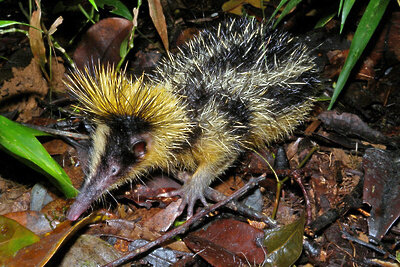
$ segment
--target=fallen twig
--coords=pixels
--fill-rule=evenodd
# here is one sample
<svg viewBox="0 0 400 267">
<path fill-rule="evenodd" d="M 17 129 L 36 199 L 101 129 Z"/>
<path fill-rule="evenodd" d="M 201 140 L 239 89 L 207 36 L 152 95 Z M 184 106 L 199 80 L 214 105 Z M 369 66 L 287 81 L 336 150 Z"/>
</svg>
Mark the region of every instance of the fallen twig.
<svg viewBox="0 0 400 267">
<path fill-rule="evenodd" d="M 302 178 L 298 170 L 296 170 L 292 172 L 292 175 L 294 179 L 297 183 L 302 191 L 305 202 L 306 216 L 306 225 L 309 225 L 311 222 L 312 218 L 312 214 L 311 203 L 307 192 L 303 184 Z"/>
<path fill-rule="evenodd" d="M 21 124 L 23 125 L 30 128 L 45 132 L 46 133 L 52 134 L 54 135 L 67 137 L 79 139 L 89 139 L 89 136 L 84 134 L 75 133 L 67 131 L 59 130 L 47 127 L 29 124 L 23 123 Z"/>
<path fill-rule="evenodd" d="M 391 259 L 396 261 L 396 257 L 387 251 L 376 246 L 370 243 L 368 243 L 359 239 L 355 237 L 354 237 L 344 230 L 341 231 L 343 238 L 357 243 L 361 245 L 371 249 L 388 257 Z"/>
</svg>

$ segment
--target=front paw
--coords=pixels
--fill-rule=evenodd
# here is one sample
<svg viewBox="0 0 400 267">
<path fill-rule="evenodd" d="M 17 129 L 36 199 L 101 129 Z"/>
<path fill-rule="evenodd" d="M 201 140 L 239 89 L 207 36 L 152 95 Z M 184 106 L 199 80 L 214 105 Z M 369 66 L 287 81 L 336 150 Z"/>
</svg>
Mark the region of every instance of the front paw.
<svg viewBox="0 0 400 267">
<path fill-rule="evenodd" d="M 196 204 L 197 200 L 200 200 L 205 207 L 209 205 L 208 204 L 204 196 L 203 189 L 202 189 L 189 185 L 184 184 L 181 189 L 176 190 L 166 193 L 164 193 L 159 196 L 166 197 L 180 196 L 182 200 L 182 201 L 178 209 L 179 214 L 181 214 L 187 206 L 187 217 L 188 219 L 192 217 L 193 215 L 194 205 Z"/>
</svg>

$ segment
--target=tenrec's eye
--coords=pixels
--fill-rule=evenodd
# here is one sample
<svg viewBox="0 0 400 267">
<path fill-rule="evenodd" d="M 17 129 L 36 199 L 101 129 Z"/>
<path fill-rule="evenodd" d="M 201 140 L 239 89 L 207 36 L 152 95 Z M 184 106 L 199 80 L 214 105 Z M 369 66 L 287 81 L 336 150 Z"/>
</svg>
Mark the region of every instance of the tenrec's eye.
<svg viewBox="0 0 400 267">
<path fill-rule="evenodd" d="M 111 169 L 111 175 L 116 175 L 118 173 L 119 169 L 118 167 L 114 166 L 112 166 Z"/>
<path fill-rule="evenodd" d="M 146 142 L 142 140 L 135 142 L 132 149 L 132 150 L 136 158 L 140 159 L 144 157 L 147 151 L 146 150 Z"/>
</svg>

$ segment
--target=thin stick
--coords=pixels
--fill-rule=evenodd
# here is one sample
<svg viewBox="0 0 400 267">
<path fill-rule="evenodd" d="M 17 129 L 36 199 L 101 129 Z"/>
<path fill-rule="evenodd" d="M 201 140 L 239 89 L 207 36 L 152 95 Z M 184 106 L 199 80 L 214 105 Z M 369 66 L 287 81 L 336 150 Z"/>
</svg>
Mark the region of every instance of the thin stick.
<svg viewBox="0 0 400 267">
<path fill-rule="evenodd" d="M 23 123 L 21 124 L 23 125 L 30 128 L 42 131 L 46 133 L 52 134 L 58 136 L 62 136 L 79 139 L 89 139 L 89 136 L 84 134 L 75 133 L 67 131 L 60 130 L 54 129 L 47 127 L 29 124 Z"/>
<path fill-rule="evenodd" d="M 391 254 L 387 251 L 371 244 L 354 237 L 344 230 L 341 231 L 343 238 L 357 243 L 361 245 L 371 249 L 388 257 L 391 259 L 396 261 L 396 257 Z"/>
</svg>

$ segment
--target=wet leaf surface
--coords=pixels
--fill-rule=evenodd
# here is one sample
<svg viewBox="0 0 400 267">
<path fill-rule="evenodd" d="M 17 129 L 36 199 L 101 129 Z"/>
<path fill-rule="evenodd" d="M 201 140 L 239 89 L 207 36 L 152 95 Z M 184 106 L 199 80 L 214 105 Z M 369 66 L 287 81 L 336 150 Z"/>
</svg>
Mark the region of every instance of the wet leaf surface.
<svg viewBox="0 0 400 267">
<path fill-rule="evenodd" d="M 165 208 L 161 210 L 161 211 L 157 213 L 149 220 L 148 220 L 141 225 L 151 231 L 160 232 L 166 232 L 173 224 L 177 218 L 180 214 L 178 211 L 181 200 L 179 199 L 178 201 L 172 202 Z"/>
<path fill-rule="evenodd" d="M 265 259 L 264 266 L 289 266 L 295 263 L 300 256 L 302 251 L 303 245 L 303 232 L 304 230 L 305 218 L 303 214 L 300 219 L 290 224 L 277 228 L 265 231 L 266 233 L 264 240 L 264 244 L 266 248 L 267 252 Z"/>
</svg>

